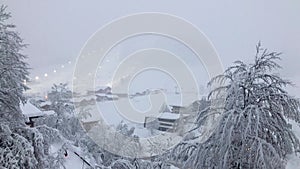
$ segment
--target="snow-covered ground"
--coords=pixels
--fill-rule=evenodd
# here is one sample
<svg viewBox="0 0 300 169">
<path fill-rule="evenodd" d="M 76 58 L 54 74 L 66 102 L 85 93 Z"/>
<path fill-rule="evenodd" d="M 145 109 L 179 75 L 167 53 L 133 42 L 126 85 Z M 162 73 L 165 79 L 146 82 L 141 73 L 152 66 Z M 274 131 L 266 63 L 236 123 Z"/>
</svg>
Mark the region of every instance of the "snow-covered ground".
<svg viewBox="0 0 300 169">
<path fill-rule="evenodd" d="M 93 162 L 90 161 L 90 160 L 83 157 L 81 149 L 70 144 L 57 143 L 50 146 L 50 153 L 54 154 L 59 153 L 63 153 L 63 154 L 64 160 L 64 165 L 66 168 L 67 169 L 82 169 L 88 166 L 79 156 L 80 156 L 83 158 L 92 165 L 92 167 L 94 166 Z M 67 155 L 64 154 L 66 151 L 67 153 Z M 66 150 L 64 151 L 59 151 L 61 150 Z"/>
<path fill-rule="evenodd" d="M 120 113 L 119 109 L 116 106 L 116 104 L 126 104 L 128 100 L 125 100 L 129 98 L 121 98 L 117 100 L 111 101 L 96 102 L 96 105 L 92 105 L 88 106 L 90 116 L 88 115 L 82 121 L 86 122 L 97 121 L 103 119 L 106 124 L 110 126 L 117 127 L 122 121 L 127 124 L 129 128 L 131 127 L 135 127 L 135 132 L 134 134 L 140 137 L 147 137 L 151 136 L 151 132 L 147 129 L 143 127 L 144 118 L 138 123 L 133 122 L 129 119 L 124 114 Z M 142 113 L 146 113 L 150 109 L 153 104 L 149 95 L 142 96 L 137 96 L 129 99 L 130 105 L 134 109 Z M 165 95 L 165 100 L 161 100 L 161 102 L 155 104 L 160 105 L 183 105 L 181 101 L 180 95 L 172 93 Z M 158 117 L 167 117 L 179 119 L 178 115 L 172 116 L 172 113 L 164 113 L 157 116 Z M 191 99 L 184 105 L 191 104 L 196 96 L 192 94 L 185 95 Z M 156 101 L 159 94 L 152 94 L 152 100 Z M 157 107 L 155 111 L 159 111 L 162 107 Z M 148 114 L 144 114 L 145 117 Z"/>
<path fill-rule="evenodd" d="M 92 106 L 93 109 L 89 110 L 92 116 L 87 118 L 85 121 L 101 119 L 104 119 L 107 125 L 115 127 L 122 122 L 126 123 L 130 127 L 135 127 L 134 135 L 144 138 L 153 136 L 153 132 L 146 128 L 144 128 L 143 124 L 134 123 L 127 119 L 119 113 L 114 103 L 117 102 L 125 98 L 120 98 L 119 100 L 99 102 L 96 103 L 96 106 Z M 131 106 L 135 107 L 138 111 L 145 112 L 151 107 L 151 102 L 149 96 L 138 96 L 130 98 Z M 72 152 L 69 157 L 66 158 L 66 167 L 72 169 L 78 169 L 82 167 L 83 163 L 81 159 Z M 296 169 L 300 168 L 300 155 L 297 156 L 294 154 L 289 155 L 286 168 L 289 169 Z M 166 95 L 166 104 L 171 105 L 173 104 L 182 105 L 180 95 L 173 93 Z M 293 131 L 300 140 L 300 125 L 290 119 L 289 122 L 290 124 L 291 122 Z M 171 116 L 168 113 L 161 116 Z M 192 103 L 192 101 L 189 102 Z M 176 138 L 179 139 L 181 138 Z"/>
<path fill-rule="evenodd" d="M 99 106 L 101 106 L 107 111 L 102 113 L 104 117 L 108 120 L 107 122 L 112 125 L 116 125 L 120 123 L 122 121 L 127 121 L 114 109 L 113 108 L 114 106 L 112 101 L 109 101 L 105 102 L 98 102 Z M 69 151 L 68 155 L 65 159 L 65 165 L 67 169 L 81 169 L 83 165 L 86 165 L 80 158 L 71 151 Z M 300 168 L 300 159 L 299 155 L 297 156 L 294 154 L 288 155 L 288 159 L 286 169 L 296 169 Z M 144 126 L 130 124 L 130 122 L 127 124 L 133 126 L 137 129 L 135 129 L 135 134 L 144 137 L 151 135 L 151 132 L 143 127 Z M 296 136 L 300 139 L 300 128 L 299 124 L 298 124 L 292 120 L 287 121 L 292 124 L 292 129 Z M 58 151 L 60 145 L 54 145 L 52 149 L 52 151 Z M 146 97 L 140 97 L 140 101 L 138 102 L 142 102 L 141 99 L 146 99 Z M 172 169 L 177 169 L 176 167 L 172 167 Z M 79 152 L 81 151 L 79 150 L 75 150 Z"/>
</svg>

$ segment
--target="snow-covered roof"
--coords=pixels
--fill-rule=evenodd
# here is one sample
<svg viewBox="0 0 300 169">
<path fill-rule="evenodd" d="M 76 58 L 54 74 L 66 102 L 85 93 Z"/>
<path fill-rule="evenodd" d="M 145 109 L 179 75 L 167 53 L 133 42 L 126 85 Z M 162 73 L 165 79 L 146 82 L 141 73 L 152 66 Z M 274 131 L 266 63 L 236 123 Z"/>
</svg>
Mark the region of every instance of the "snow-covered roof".
<svg viewBox="0 0 300 169">
<path fill-rule="evenodd" d="M 51 102 L 49 101 L 43 101 L 45 102 L 41 102 L 40 105 L 41 107 L 42 105 L 42 107 L 47 105 L 51 105 Z"/>
<path fill-rule="evenodd" d="M 163 119 L 168 119 L 175 120 L 180 118 L 180 114 L 165 112 L 161 114 L 159 114 L 161 115 L 157 117 Z"/>
<path fill-rule="evenodd" d="M 47 110 L 49 111 L 43 111 L 41 112 L 45 115 L 50 115 L 55 114 L 55 111 L 51 110 Z"/>
<path fill-rule="evenodd" d="M 56 112 L 52 111 L 42 111 L 40 110 L 35 106 L 29 102 L 25 103 L 24 106 L 21 102 L 20 106 L 22 113 L 27 117 L 41 116 L 53 114 Z"/>
<path fill-rule="evenodd" d="M 96 94 L 96 96 L 101 97 L 114 98 L 116 99 L 119 98 L 117 95 L 110 94 L 100 93 L 98 94 Z"/>
</svg>

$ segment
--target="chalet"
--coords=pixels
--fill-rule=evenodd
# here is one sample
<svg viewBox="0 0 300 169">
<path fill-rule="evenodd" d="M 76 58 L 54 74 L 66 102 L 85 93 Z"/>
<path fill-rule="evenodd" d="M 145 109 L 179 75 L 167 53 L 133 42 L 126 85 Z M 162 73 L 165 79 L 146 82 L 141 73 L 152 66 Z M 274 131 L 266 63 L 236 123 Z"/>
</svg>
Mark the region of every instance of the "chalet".
<svg viewBox="0 0 300 169">
<path fill-rule="evenodd" d="M 34 119 L 35 119 L 45 116 L 53 114 L 55 114 L 55 112 L 51 110 L 49 111 L 42 111 L 32 104 L 33 103 L 28 102 L 24 104 L 20 104 L 20 107 L 23 114 L 27 118 L 26 123 L 28 125 L 31 127 L 34 127 Z"/>
<path fill-rule="evenodd" d="M 172 102 L 170 103 L 173 103 L 169 105 L 165 104 L 160 110 L 160 112 L 162 112 L 159 117 L 147 117 L 145 118 L 144 127 L 149 128 L 156 129 L 162 131 L 175 132 L 179 132 L 180 134 L 180 128 L 184 128 L 185 125 L 189 125 L 193 120 L 194 119 L 198 109 L 194 110 L 194 105 L 198 108 L 198 104 L 196 105 L 197 102 L 188 106 L 184 106 L 179 102 L 172 100 L 167 100 Z"/>
<path fill-rule="evenodd" d="M 158 124 L 159 122 L 158 130 L 163 131 L 175 132 L 177 129 L 178 123 L 180 118 L 180 114 L 178 114 L 167 112 L 165 112 L 161 114 L 158 118 Z"/>
<path fill-rule="evenodd" d="M 144 127 L 147 128 L 156 129 L 161 131 L 176 132 L 180 118 L 180 114 L 177 114 L 169 112 L 164 112 L 158 117 L 147 117 L 145 118 Z"/>
<path fill-rule="evenodd" d="M 181 114 L 179 113 L 181 112 L 186 108 L 184 106 L 176 105 L 170 105 L 171 109 L 172 112 L 177 114 Z"/>
<path fill-rule="evenodd" d="M 44 110 L 47 111 L 45 110 L 50 110 L 51 108 L 51 102 L 49 101 L 44 101 L 39 104 L 40 109 Z"/>
</svg>

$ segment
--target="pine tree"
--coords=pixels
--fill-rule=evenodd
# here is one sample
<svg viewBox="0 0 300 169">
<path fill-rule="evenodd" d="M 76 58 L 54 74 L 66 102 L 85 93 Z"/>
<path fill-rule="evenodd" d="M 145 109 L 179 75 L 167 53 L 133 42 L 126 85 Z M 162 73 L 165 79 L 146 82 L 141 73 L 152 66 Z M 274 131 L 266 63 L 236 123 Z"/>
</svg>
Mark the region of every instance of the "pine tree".
<svg viewBox="0 0 300 169">
<path fill-rule="evenodd" d="M 1 106 L 0 108 L 1 112 L 0 116 L 2 125 L 4 123 L 10 125 L 14 125 L 14 123 L 8 123 L 8 120 L 15 119 L 21 121 L 23 120 L 22 116 L 20 112 L 19 107 L 20 101 L 24 103 L 25 99 L 23 95 L 24 90 L 28 89 L 23 82 L 28 80 L 28 66 L 24 60 L 27 57 L 20 52 L 25 46 L 22 41 L 18 34 L 15 30 L 15 26 L 10 24 L 5 24 L 6 20 L 10 18 L 10 14 L 5 12 L 6 7 L 2 6 L 0 8 L 0 87 L 0 102 Z"/>
<path fill-rule="evenodd" d="M 28 65 L 24 60 L 26 57 L 21 52 L 26 45 L 24 45 L 22 40 L 16 31 L 14 25 L 5 23 L 11 17 L 10 14 L 5 11 L 6 7 L 1 5 L 0 10 L 0 167 L 9 168 L 43 168 L 47 165 L 44 161 L 43 137 L 37 130 L 26 127 L 24 119 L 19 106 L 20 103 L 25 103 L 25 98 L 23 95 L 23 91 L 28 89 L 24 83 L 24 81 L 28 81 Z"/>
</svg>

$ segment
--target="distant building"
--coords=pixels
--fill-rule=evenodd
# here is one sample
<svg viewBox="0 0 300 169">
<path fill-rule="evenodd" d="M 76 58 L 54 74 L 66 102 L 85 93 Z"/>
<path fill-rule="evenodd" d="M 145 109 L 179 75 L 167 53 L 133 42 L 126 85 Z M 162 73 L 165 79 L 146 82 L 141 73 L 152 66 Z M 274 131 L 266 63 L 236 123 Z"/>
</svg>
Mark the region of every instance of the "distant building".
<svg viewBox="0 0 300 169">
<path fill-rule="evenodd" d="M 98 94 L 97 93 L 96 98 L 97 96 L 96 101 L 100 102 L 103 101 L 108 101 L 117 100 L 120 98 L 116 95 L 108 94 Z"/>
<path fill-rule="evenodd" d="M 96 91 L 95 92 L 95 93 L 99 93 L 112 94 L 112 90 L 111 87 L 107 87 L 103 89 L 102 88 Z"/>
</svg>

